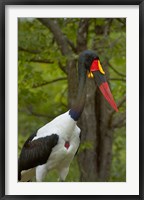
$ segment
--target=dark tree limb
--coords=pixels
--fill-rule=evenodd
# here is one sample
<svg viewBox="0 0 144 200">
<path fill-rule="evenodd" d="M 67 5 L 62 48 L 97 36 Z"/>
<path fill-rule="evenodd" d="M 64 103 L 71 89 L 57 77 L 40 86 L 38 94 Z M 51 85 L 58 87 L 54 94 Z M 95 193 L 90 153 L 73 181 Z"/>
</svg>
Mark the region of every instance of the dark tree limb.
<svg viewBox="0 0 144 200">
<path fill-rule="evenodd" d="M 114 115 L 115 113 L 114 109 L 109 115 L 109 118 L 108 123 L 110 128 L 116 128 L 113 124 L 113 120 L 115 120 L 115 117 L 112 117 L 116 115 Z M 126 96 L 125 94 L 117 104 L 118 110 L 126 101 Z M 120 117 L 119 121 L 120 120 L 119 122 L 122 123 L 121 120 L 123 119 L 124 122 L 125 118 L 119 116 L 124 115 L 122 114 L 124 113 L 120 114 L 119 113 L 118 118 Z M 118 119 L 117 120 L 118 122 Z"/>
<path fill-rule="evenodd" d="M 89 19 L 85 18 L 87 19 L 83 18 L 85 19 L 80 19 L 78 30 L 77 35 L 77 52 L 80 52 L 86 49 L 87 45 L 88 28 L 89 26 Z"/>
<path fill-rule="evenodd" d="M 112 120 L 112 124 L 111 125 L 112 129 L 117 128 L 121 128 L 119 127 L 125 126 L 126 122 L 125 119 L 126 121 L 126 113 L 125 112 L 120 114 Z"/>
<path fill-rule="evenodd" d="M 107 36 L 109 35 L 111 26 L 113 21 L 113 18 L 110 18 L 106 19 L 107 24 L 104 26 L 104 30 L 103 33 L 104 31 L 104 36 L 108 37 Z"/>
<path fill-rule="evenodd" d="M 119 102 L 118 101 L 117 107 L 120 108 L 123 104 L 124 103 L 126 102 L 126 96 L 125 94 Z"/>
<path fill-rule="evenodd" d="M 125 26 L 126 24 L 126 19 L 125 18 L 121 19 L 122 18 L 117 18 L 117 20 Z"/>
<path fill-rule="evenodd" d="M 53 61 L 46 59 L 33 59 L 35 58 L 31 59 L 30 58 L 29 62 L 35 62 L 40 63 L 51 64 L 55 63 Z"/>
<path fill-rule="evenodd" d="M 51 119 L 54 117 L 52 116 L 40 113 L 34 112 L 36 111 L 30 111 L 29 109 L 30 114 L 37 117 L 41 117 Z"/>
<path fill-rule="evenodd" d="M 52 32 L 57 43 L 63 55 L 68 55 L 70 51 L 69 48 L 66 37 L 62 32 L 58 24 L 57 20 L 53 19 L 45 18 L 38 18 L 38 20 Z"/>
<path fill-rule="evenodd" d="M 62 71 L 66 74 L 68 74 L 68 70 L 67 69 L 65 65 L 64 67 L 60 61 L 58 61 L 59 66 Z"/>
<path fill-rule="evenodd" d="M 67 103 L 66 105 L 63 101 L 64 96 L 68 89 L 67 86 L 61 94 L 60 101 L 61 105 L 63 105 L 66 109 L 67 107 Z"/>
<path fill-rule="evenodd" d="M 126 82 L 126 79 L 124 78 L 109 78 L 110 81 L 121 81 Z"/>
<path fill-rule="evenodd" d="M 20 110 L 18 111 L 23 113 L 26 112 L 30 115 L 32 115 L 36 117 L 40 117 L 45 118 L 49 120 L 51 120 L 55 117 L 52 115 L 50 115 L 42 113 L 38 113 L 33 110 L 32 106 L 29 106 L 25 109 L 27 110 Z"/>
<path fill-rule="evenodd" d="M 117 105 L 117 108 L 120 108 L 126 101 L 126 95 L 125 95 L 118 101 Z M 116 112 L 114 111 L 112 111 L 111 114 L 112 115 Z"/>
<path fill-rule="evenodd" d="M 38 50 L 27 49 L 19 46 L 18 49 L 19 51 L 23 51 L 28 53 L 37 54 L 42 53 L 40 52 L 42 51 Z"/>
<path fill-rule="evenodd" d="M 125 95 L 118 101 L 117 105 L 117 108 L 120 108 L 126 101 L 126 95 Z M 113 110 L 110 114 L 111 118 L 113 115 L 114 113 L 115 115 L 115 111 Z"/>
<path fill-rule="evenodd" d="M 77 46 L 78 52 L 80 52 L 84 50 L 86 48 L 87 44 L 87 38 L 89 23 L 89 19 L 80 19 L 78 30 L 77 35 Z"/>
<path fill-rule="evenodd" d="M 67 41 L 69 45 L 74 53 L 77 53 L 77 49 L 72 41 L 67 38 Z"/>
<path fill-rule="evenodd" d="M 111 66 L 110 62 L 109 64 L 109 67 L 117 74 L 123 77 L 126 77 L 125 74 L 123 74 L 121 73 Z"/>
<path fill-rule="evenodd" d="M 53 83 L 60 81 L 67 80 L 67 77 L 61 77 L 50 81 L 46 81 L 40 84 L 34 84 L 33 87 L 34 88 L 42 87 L 43 86 Z"/>
</svg>

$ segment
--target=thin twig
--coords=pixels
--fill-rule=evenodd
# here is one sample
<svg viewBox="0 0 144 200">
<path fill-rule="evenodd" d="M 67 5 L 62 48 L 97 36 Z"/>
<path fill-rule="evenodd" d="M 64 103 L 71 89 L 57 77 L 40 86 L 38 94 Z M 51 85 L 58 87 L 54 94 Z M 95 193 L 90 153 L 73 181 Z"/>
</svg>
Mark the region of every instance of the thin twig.
<svg viewBox="0 0 144 200">
<path fill-rule="evenodd" d="M 65 66 L 64 67 L 60 61 L 58 61 L 59 66 L 62 71 L 66 74 L 68 74 L 67 69 Z"/>
<path fill-rule="evenodd" d="M 33 115 L 33 116 L 46 118 L 50 120 L 54 118 L 55 116 L 50 115 L 41 113 L 38 113 L 33 110 L 32 106 L 28 106 L 27 108 L 29 112 L 29 114 Z"/>
<path fill-rule="evenodd" d="M 126 77 L 125 74 L 121 73 L 114 68 L 112 67 L 110 63 L 108 63 L 110 68 L 117 74 L 123 77 Z"/>
<path fill-rule="evenodd" d="M 113 128 L 119 128 L 125 125 L 127 123 L 125 121 L 126 117 L 126 113 L 124 113 L 126 112 L 122 113 L 114 119 L 113 120 L 111 126 Z"/>
<path fill-rule="evenodd" d="M 55 63 L 53 61 L 46 59 L 30 59 L 29 62 L 33 62 L 42 63 L 46 63 L 47 65 L 47 63 L 51 64 Z"/>
<path fill-rule="evenodd" d="M 19 46 L 18 49 L 20 51 L 29 52 L 27 53 L 37 54 L 42 53 L 40 52 L 42 51 L 38 50 L 27 49 Z"/>
<path fill-rule="evenodd" d="M 109 80 L 114 81 L 121 81 L 125 82 L 127 80 L 123 78 L 109 78 Z"/>
<path fill-rule="evenodd" d="M 75 54 L 76 52 L 77 54 L 77 49 L 72 41 L 67 38 L 67 41 L 69 45 Z"/>
<path fill-rule="evenodd" d="M 33 88 L 36 88 L 44 86 L 48 84 L 54 83 L 60 81 L 67 80 L 67 77 L 60 77 L 62 78 L 58 78 L 50 81 L 46 81 L 40 84 L 35 84 L 31 87 Z"/>
</svg>

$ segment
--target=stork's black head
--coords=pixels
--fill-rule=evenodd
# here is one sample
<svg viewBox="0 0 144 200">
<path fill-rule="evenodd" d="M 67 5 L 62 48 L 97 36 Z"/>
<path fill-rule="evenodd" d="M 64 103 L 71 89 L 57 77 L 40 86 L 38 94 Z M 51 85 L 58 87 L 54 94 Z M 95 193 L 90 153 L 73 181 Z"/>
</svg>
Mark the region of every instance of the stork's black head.
<svg viewBox="0 0 144 200">
<path fill-rule="evenodd" d="M 90 67 L 93 61 L 95 60 L 99 60 L 99 58 L 95 52 L 91 50 L 86 50 L 82 52 L 79 57 L 79 65 L 84 64 L 84 67 L 89 71 L 90 71 Z"/>
<path fill-rule="evenodd" d="M 96 83 L 104 96 L 111 106 L 117 111 L 118 111 L 116 104 L 110 91 L 108 84 L 106 80 L 105 73 L 101 65 L 100 60 L 97 54 L 93 51 L 89 50 L 86 50 L 82 52 L 79 57 L 78 66 L 79 77 L 85 77 L 87 72 L 89 78 L 94 78 Z"/>
</svg>

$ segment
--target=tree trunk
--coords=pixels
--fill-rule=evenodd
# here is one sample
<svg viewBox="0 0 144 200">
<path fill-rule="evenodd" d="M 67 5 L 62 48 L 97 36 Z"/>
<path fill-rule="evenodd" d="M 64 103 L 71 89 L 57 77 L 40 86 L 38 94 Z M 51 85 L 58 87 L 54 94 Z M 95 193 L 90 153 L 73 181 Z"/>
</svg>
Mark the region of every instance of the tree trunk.
<svg viewBox="0 0 144 200">
<path fill-rule="evenodd" d="M 109 121 L 109 106 L 96 86 L 93 80 L 91 80 L 91 79 L 87 81 L 87 93 L 85 106 L 84 111 L 80 120 L 79 123 L 78 123 L 82 131 L 81 132 L 81 147 L 85 146 L 90 143 L 91 148 L 84 148 L 84 150 L 80 152 L 78 157 L 79 163 L 79 167 L 81 171 L 81 174 L 80 181 L 88 182 L 103 181 L 107 181 L 110 173 L 111 160 L 112 154 L 112 129 L 109 129 L 108 125 Z M 86 40 L 86 39 L 85 35 L 81 33 L 80 42 Z M 80 50 L 84 50 L 86 47 L 86 42 L 83 42 L 83 46 L 82 44 Z M 105 28 L 101 26 L 101 34 L 105 33 Z M 105 69 L 107 74 L 108 74 L 108 70 L 106 69 Z M 97 29 L 99 32 L 100 28 Z M 84 32 L 84 30 L 80 29 L 81 30 Z M 80 24 L 83 27 L 82 25 Z"/>
<path fill-rule="evenodd" d="M 97 140 L 96 130 L 96 125 L 95 106 L 95 94 L 96 88 L 94 83 L 93 80 L 89 79 L 87 82 L 87 93 L 86 98 L 85 107 L 80 120 L 79 121 L 78 125 L 81 129 L 81 148 L 79 148 L 84 150 L 80 151 L 78 158 L 79 160 L 79 167 L 81 171 L 81 175 L 80 180 L 83 181 L 96 181 L 97 179 L 97 158 L 96 145 L 97 145 L 95 141 Z"/>
</svg>

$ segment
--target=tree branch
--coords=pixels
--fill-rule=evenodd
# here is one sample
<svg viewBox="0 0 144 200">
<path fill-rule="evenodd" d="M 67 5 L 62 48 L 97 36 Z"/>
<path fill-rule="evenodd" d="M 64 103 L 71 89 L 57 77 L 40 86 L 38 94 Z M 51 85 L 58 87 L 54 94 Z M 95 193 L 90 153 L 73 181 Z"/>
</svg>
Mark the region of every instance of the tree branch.
<svg viewBox="0 0 144 200">
<path fill-rule="evenodd" d="M 74 53 L 77 53 L 77 49 L 72 41 L 67 38 L 67 41 L 69 45 Z"/>
<path fill-rule="evenodd" d="M 84 50 L 85 47 L 86 49 L 87 43 L 88 30 L 89 24 L 89 19 L 85 18 L 87 19 L 80 19 L 78 30 L 77 35 L 77 52 L 80 52 Z"/>
<path fill-rule="evenodd" d="M 123 104 L 124 103 L 126 102 L 126 95 L 124 95 L 121 100 L 117 103 L 117 107 L 120 108 Z"/>
<path fill-rule="evenodd" d="M 67 86 L 62 93 L 60 99 L 60 103 L 66 108 L 69 106 L 63 102 L 63 98 L 65 94 L 68 89 Z"/>
<path fill-rule="evenodd" d="M 125 118 L 120 116 L 124 115 L 125 117 L 125 114 L 123 113 L 118 115 L 118 117 L 114 118 L 113 117 L 113 116 L 116 112 L 113 110 L 109 115 L 109 122 L 108 120 L 109 124 L 108 122 L 109 126 L 109 127 L 113 128 L 117 126 L 113 124 L 115 124 L 122 123 L 122 119 L 124 122 Z M 126 102 L 126 95 L 124 95 L 121 100 L 117 103 L 117 107 L 120 108 L 123 104 L 124 103 Z M 118 120 L 119 117 L 119 122 Z M 116 119 L 116 123 L 115 121 Z"/>
<path fill-rule="evenodd" d="M 119 128 L 125 125 L 126 124 L 125 119 L 126 121 L 126 113 L 124 113 L 126 112 L 122 113 L 116 117 L 114 118 L 113 118 L 111 126 L 113 128 Z"/>
<path fill-rule="evenodd" d="M 124 78 L 109 78 L 109 80 L 114 81 L 121 81 L 126 82 L 126 79 Z"/>
<path fill-rule="evenodd" d="M 52 32 L 57 43 L 60 48 L 61 51 L 63 55 L 68 55 L 70 51 L 67 41 L 68 40 L 66 36 L 65 37 L 63 33 L 62 33 L 60 28 L 57 22 L 57 20 L 45 18 L 37 18 L 38 20 Z"/>
<path fill-rule="evenodd" d="M 46 63 L 47 65 L 47 63 L 51 64 L 55 63 L 53 61 L 46 59 L 30 59 L 29 62 L 33 62 L 42 63 Z"/>
<path fill-rule="evenodd" d="M 18 49 L 20 51 L 29 52 L 27 53 L 37 54 L 42 53 L 40 52 L 42 51 L 38 50 L 27 49 L 19 46 Z"/>
<path fill-rule="evenodd" d="M 34 111 L 33 112 L 33 108 L 29 106 L 30 107 L 27 107 L 28 110 L 30 114 L 36 116 L 37 117 L 41 117 L 46 118 L 50 120 L 54 118 L 55 116 L 43 114 L 44 113 L 38 113 Z"/>
<path fill-rule="evenodd" d="M 112 65 L 108 62 L 109 67 L 117 74 L 123 77 L 126 77 L 126 75 L 121 73 L 111 66 Z"/>
<path fill-rule="evenodd" d="M 107 37 L 109 35 L 111 26 L 113 21 L 113 18 L 110 18 L 106 19 L 107 24 L 104 26 L 104 36 Z"/>
<path fill-rule="evenodd" d="M 120 18 L 117 18 L 117 20 L 125 26 L 126 25 L 126 21 L 124 17 L 124 20 Z"/>
<path fill-rule="evenodd" d="M 67 68 L 64 66 L 62 64 L 59 60 L 58 62 L 59 66 L 62 71 L 66 74 L 68 74 Z"/>
<path fill-rule="evenodd" d="M 62 78 L 58 78 L 50 81 L 46 81 L 40 84 L 35 84 L 31 87 L 33 88 L 36 88 L 44 86 L 48 84 L 54 83 L 60 81 L 67 80 L 67 77 L 60 77 Z"/>
</svg>

